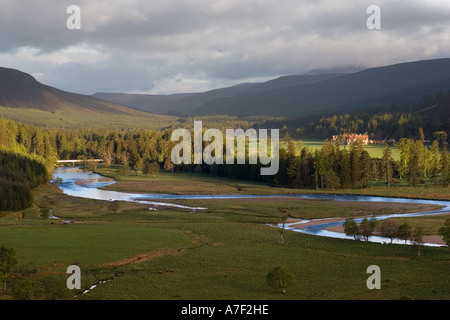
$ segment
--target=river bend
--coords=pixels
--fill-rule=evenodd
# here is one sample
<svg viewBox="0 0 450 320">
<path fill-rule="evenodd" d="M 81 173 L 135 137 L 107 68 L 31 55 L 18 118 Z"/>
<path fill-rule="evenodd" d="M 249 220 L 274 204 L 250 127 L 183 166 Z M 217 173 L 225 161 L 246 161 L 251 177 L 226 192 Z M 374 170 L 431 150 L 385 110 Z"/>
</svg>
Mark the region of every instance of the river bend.
<svg viewBox="0 0 450 320">
<path fill-rule="evenodd" d="M 72 196 L 91 199 L 113 201 L 117 200 L 141 203 L 149 205 L 150 209 L 154 210 L 158 207 L 172 207 L 196 211 L 207 209 L 199 207 L 192 207 L 165 202 L 163 200 L 196 199 L 225 199 L 248 198 L 256 198 L 295 197 L 307 199 L 319 199 L 340 201 L 375 202 L 398 203 L 406 203 L 429 204 L 442 206 L 442 209 L 436 211 L 376 216 L 377 221 L 397 217 L 413 217 L 429 215 L 447 214 L 450 213 L 450 201 L 429 200 L 367 196 L 335 195 L 187 195 L 153 194 L 128 193 L 104 190 L 98 188 L 116 183 L 113 179 L 107 178 L 91 172 L 85 172 L 77 167 L 60 167 L 55 169 L 54 176 L 62 179 L 62 183 L 58 184 L 61 190 L 66 194 Z M 326 229 L 342 225 L 344 221 L 329 221 L 332 219 L 322 219 L 323 222 L 317 223 L 301 229 L 292 227 L 300 222 L 285 225 L 284 227 L 289 230 L 320 236 L 349 239 L 354 239 L 341 233 L 328 231 Z M 390 239 L 375 236 L 371 236 L 369 241 L 373 242 L 388 243 Z M 441 245 L 428 243 L 424 245 L 435 246 L 443 246 Z M 394 243 L 405 243 L 404 241 L 394 240 Z M 363 219 L 355 219 L 356 223 Z M 311 221 L 302 221 L 306 223 Z"/>
</svg>

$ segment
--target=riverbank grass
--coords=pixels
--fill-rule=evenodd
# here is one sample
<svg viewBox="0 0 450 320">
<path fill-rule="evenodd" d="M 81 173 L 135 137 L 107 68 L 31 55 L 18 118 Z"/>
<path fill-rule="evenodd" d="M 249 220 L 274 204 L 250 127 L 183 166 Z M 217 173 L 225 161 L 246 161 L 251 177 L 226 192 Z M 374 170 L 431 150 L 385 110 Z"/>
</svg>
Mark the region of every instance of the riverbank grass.
<svg viewBox="0 0 450 320">
<path fill-rule="evenodd" d="M 340 216 L 352 216 L 416 211 L 418 206 L 409 204 L 352 203 L 292 198 L 213 200 L 181 200 L 181 204 L 208 208 L 197 211 L 163 208 L 152 211 L 145 205 L 121 202 L 116 213 L 109 209 L 109 201 L 82 199 L 66 196 L 51 184 L 35 190 L 35 206 L 19 220 L 19 212 L 0 218 L 0 243 L 15 249 L 20 264 L 36 266 L 40 276 L 57 276 L 66 280 L 66 269 L 71 264 L 79 264 L 82 270 L 82 290 L 72 293 L 79 293 L 101 280 L 116 278 L 83 295 L 79 295 L 76 299 L 133 299 L 144 300 L 207 299 L 285 300 L 334 299 L 421 299 L 444 300 L 450 298 L 450 249 L 423 247 L 419 256 L 416 247 L 404 245 L 387 245 L 313 236 L 285 230 L 281 232 L 269 224 L 278 223 L 288 215 L 304 219 L 315 219 Z M 131 181 L 134 191 L 157 189 L 169 181 L 171 185 L 195 186 L 207 193 L 212 182 L 222 183 L 221 188 L 231 188 L 233 181 L 187 174 L 170 177 L 159 175 L 155 178 L 140 176 L 135 180 L 131 174 L 124 181 Z M 265 278 L 269 271 L 281 264 L 295 276 L 295 285 L 284 294 L 267 286 Z M 366 285 L 367 269 L 372 264 L 381 268 L 381 290 L 369 290 Z M 39 216 L 39 208 L 50 208 L 61 220 L 50 220 Z M 426 223 L 434 226 L 443 223 L 443 218 L 417 218 L 417 224 L 422 219 L 428 219 Z M 278 190 L 267 186 L 258 186 L 269 194 Z M 0 294 L 0 299 L 11 297 Z M 69 220 L 68 224 L 59 223 Z"/>
<path fill-rule="evenodd" d="M 434 186 L 428 183 L 420 184 L 414 188 L 404 181 L 397 184 L 393 184 L 389 187 L 381 181 L 372 181 L 368 188 L 359 189 L 355 188 L 351 189 L 300 189 L 277 187 L 273 187 L 269 185 L 234 179 L 222 178 L 205 174 L 187 173 L 180 172 L 174 173 L 161 172 L 155 175 L 148 175 L 131 171 L 126 175 L 118 176 L 116 167 L 100 167 L 95 170 L 96 173 L 118 180 L 114 184 L 106 186 L 100 189 L 134 193 L 177 194 L 241 194 L 246 195 L 250 194 L 254 195 L 287 194 L 327 194 L 350 195 L 366 195 L 386 197 L 393 197 L 438 200 L 450 200 L 450 195 L 449 188 Z"/>
</svg>

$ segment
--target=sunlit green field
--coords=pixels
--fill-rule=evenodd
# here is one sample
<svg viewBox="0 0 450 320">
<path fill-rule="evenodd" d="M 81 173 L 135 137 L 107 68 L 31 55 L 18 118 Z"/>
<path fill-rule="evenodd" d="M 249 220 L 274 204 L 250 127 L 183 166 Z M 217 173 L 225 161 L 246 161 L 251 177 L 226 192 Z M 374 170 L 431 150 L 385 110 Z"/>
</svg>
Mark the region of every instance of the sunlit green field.
<svg viewBox="0 0 450 320">
<path fill-rule="evenodd" d="M 313 152 L 319 149 L 323 146 L 323 141 L 319 140 L 301 140 L 294 143 L 297 147 L 297 152 L 299 152 L 299 146 L 306 147 Z M 369 145 L 363 147 L 369 154 L 371 158 L 382 158 L 384 147 L 383 145 Z M 391 146 L 391 157 L 396 160 L 399 160 L 400 157 L 399 150 L 396 146 Z M 350 149 L 350 146 L 341 146 L 341 148 L 345 148 Z M 285 144 L 280 143 L 280 146 L 284 146 Z"/>
<path fill-rule="evenodd" d="M 123 223 L 117 224 L 101 222 L 80 222 L 68 225 L 52 224 L 30 225 L 24 224 L 12 226 L 2 226 L 1 243 L 8 247 L 16 247 L 18 257 L 23 264 L 33 263 L 37 265 L 60 264 L 68 266 L 77 262 L 86 265 L 102 264 L 120 259 L 124 257 L 136 255 L 140 253 L 157 249 L 174 246 L 188 242 L 188 237 L 181 231 L 154 227 L 143 224 L 131 224 Z"/>
<path fill-rule="evenodd" d="M 19 264 L 36 266 L 43 276 L 54 276 L 61 281 L 67 279 L 66 270 L 70 264 L 81 265 L 83 288 L 78 293 L 100 280 L 114 279 L 83 295 L 78 295 L 76 299 L 127 299 L 150 300 L 200 299 L 211 300 L 219 299 L 286 300 L 313 299 L 421 299 L 445 300 L 450 298 L 450 249 L 423 247 L 419 257 L 416 247 L 403 245 L 386 245 L 320 237 L 285 231 L 284 242 L 280 242 L 280 231 L 268 224 L 280 222 L 287 212 L 297 218 L 310 219 L 343 216 L 366 215 L 413 211 L 418 208 L 408 204 L 398 204 L 385 208 L 379 204 L 349 203 L 334 204 L 330 201 L 278 198 L 272 199 L 198 200 L 181 201 L 187 205 L 207 207 L 195 213 L 190 210 L 168 209 L 149 210 L 147 206 L 137 204 L 121 203 L 117 214 L 108 209 L 108 202 L 74 198 L 63 195 L 54 186 L 45 186 L 35 191 L 35 207 L 28 209 L 21 220 L 18 213 L 9 213 L 0 218 L 0 243 L 16 249 Z M 213 192 L 246 192 L 257 191 L 265 194 L 288 191 L 264 186 L 190 174 L 145 176 L 131 174 L 111 188 L 149 191 L 164 188 L 182 192 L 189 186 L 205 193 L 210 192 L 215 181 Z M 265 276 L 275 266 L 283 266 L 295 276 L 295 284 L 287 289 L 287 294 L 267 286 Z M 382 273 L 381 290 L 369 290 L 366 285 L 367 269 L 371 265 L 379 265 Z M 39 217 L 38 207 L 52 207 L 55 216 L 72 220 L 68 225 Z M 423 219 L 428 233 L 433 234 L 445 223 L 445 216 Z M 424 197 L 429 188 L 422 188 L 421 192 Z M 418 218 L 413 222 L 420 225 L 422 220 Z"/>
</svg>

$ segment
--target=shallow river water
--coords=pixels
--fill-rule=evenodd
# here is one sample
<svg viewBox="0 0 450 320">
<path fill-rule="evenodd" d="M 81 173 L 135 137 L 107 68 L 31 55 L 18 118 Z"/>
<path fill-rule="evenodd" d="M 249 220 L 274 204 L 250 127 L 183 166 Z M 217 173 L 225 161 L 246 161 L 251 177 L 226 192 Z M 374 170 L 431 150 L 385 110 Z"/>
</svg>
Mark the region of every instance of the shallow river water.
<svg viewBox="0 0 450 320">
<path fill-rule="evenodd" d="M 159 207 L 172 207 L 191 210 L 203 210 L 207 208 L 185 206 L 166 202 L 163 200 L 190 199 L 225 199 L 248 198 L 256 198 L 295 197 L 307 199 L 321 199 L 339 201 L 375 202 L 392 203 L 406 203 L 429 204 L 443 206 L 441 210 L 429 212 L 422 212 L 403 214 L 393 214 L 382 216 L 377 216 L 376 219 L 379 220 L 396 217 L 411 217 L 429 215 L 445 214 L 450 212 L 450 201 L 426 200 L 399 198 L 364 196 L 336 195 L 181 195 L 159 194 L 144 194 L 128 193 L 104 190 L 98 188 L 116 183 L 113 179 L 107 178 L 91 172 L 83 172 L 79 167 L 61 167 L 54 170 L 54 178 L 58 177 L 62 179 L 62 183 L 58 185 L 63 192 L 68 195 L 85 198 L 92 199 L 112 201 L 119 200 L 147 204 L 152 211 Z M 291 226 L 300 222 L 285 225 L 286 229 L 298 232 L 329 237 L 354 239 L 342 233 L 327 231 L 328 228 L 342 225 L 344 221 L 336 221 L 332 222 L 328 219 L 323 219 L 322 222 L 300 229 Z M 373 236 L 369 238 L 371 242 L 389 243 L 391 239 Z M 405 243 L 404 241 L 394 240 L 394 243 Z M 431 246 L 442 246 L 435 244 L 424 244 Z M 355 219 L 356 223 L 361 221 Z M 305 223 L 311 221 L 301 221 Z"/>
</svg>

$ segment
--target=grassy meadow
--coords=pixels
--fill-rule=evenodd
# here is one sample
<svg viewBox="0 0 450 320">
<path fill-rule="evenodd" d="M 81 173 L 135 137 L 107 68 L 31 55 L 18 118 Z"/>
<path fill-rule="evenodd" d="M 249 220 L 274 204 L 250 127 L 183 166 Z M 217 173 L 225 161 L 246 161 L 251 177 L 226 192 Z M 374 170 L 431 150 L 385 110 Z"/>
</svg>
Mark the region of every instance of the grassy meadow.
<svg viewBox="0 0 450 320">
<path fill-rule="evenodd" d="M 319 149 L 323 146 L 323 140 L 303 140 L 295 142 L 296 148 L 298 153 L 300 152 L 301 148 L 306 147 L 313 152 Z M 382 145 L 368 145 L 362 147 L 368 152 L 371 158 L 382 158 L 383 154 L 384 146 Z M 400 160 L 400 155 L 398 147 L 395 146 L 391 146 L 391 157 L 395 160 Z M 341 146 L 341 148 L 345 148 L 349 149 L 351 146 Z M 280 146 L 285 146 L 285 142 L 283 145 L 280 141 Z"/>
<path fill-rule="evenodd" d="M 384 300 L 388 299 L 443 300 L 450 299 L 450 249 L 423 247 L 419 257 L 415 247 L 404 245 L 387 245 L 313 236 L 284 230 L 284 242 L 280 241 L 280 230 L 269 225 L 280 221 L 286 214 L 301 219 L 360 216 L 434 209 L 430 207 L 405 204 L 355 203 L 292 198 L 213 200 L 178 200 L 183 204 L 208 208 L 194 213 L 189 210 L 162 208 L 152 212 L 146 205 L 121 202 L 117 214 L 108 209 L 108 202 L 70 197 L 63 194 L 54 185 L 45 185 L 35 191 L 35 206 L 22 212 L 3 213 L 0 219 L 0 243 L 15 249 L 19 264 L 35 266 L 42 277 L 55 277 L 65 284 L 67 267 L 72 264 L 80 265 L 82 273 L 82 291 L 101 280 L 115 279 L 100 285 L 88 293 L 76 296 L 81 300 L 128 300 L 198 300 L 233 299 L 241 300 Z M 158 193 L 241 194 L 286 194 L 312 191 L 275 188 L 246 182 L 190 174 L 160 174 L 153 177 L 131 173 L 107 188 L 122 191 Z M 380 188 L 356 190 L 365 193 L 399 195 L 407 194 L 430 198 L 449 199 L 448 190 L 440 188 Z M 283 266 L 295 276 L 295 284 L 285 294 L 266 285 L 266 274 L 276 266 Z M 445 216 L 407 219 L 415 225 L 423 225 L 427 234 L 435 234 L 445 222 Z M 381 267 L 381 290 L 369 290 L 366 285 L 367 269 L 371 264 Z M 52 208 L 54 215 L 73 223 L 62 225 L 60 221 L 41 218 L 39 208 Z M 115 170 L 103 168 L 98 172 L 115 176 Z M 3 294 L 0 299 L 12 298 Z"/>
<path fill-rule="evenodd" d="M 324 140 L 312 140 L 306 139 L 304 140 L 295 140 L 293 141 L 295 148 L 296 154 L 300 155 L 301 150 L 305 147 L 311 152 L 313 153 L 317 150 L 322 149 L 324 142 Z M 367 151 L 371 158 L 377 158 L 381 159 L 383 155 L 384 146 L 379 144 L 375 144 L 371 145 L 363 146 L 363 149 Z M 398 147 L 394 145 L 395 146 L 390 146 L 391 150 L 391 155 L 392 159 L 396 160 L 400 160 L 400 152 Z M 279 141 L 280 148 L 287 150 L 287 143 L 284 139 Z M 351 146 L 340 146 L 342 149 L 346 147 L 348 151 Z M 250 145 L 251 147 L 256 148 L 256 145 Z"/>
</svg>

